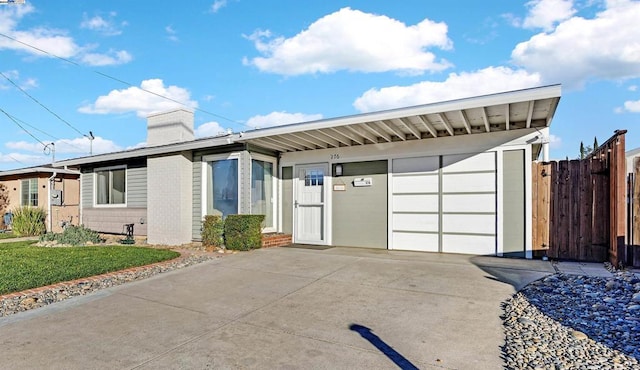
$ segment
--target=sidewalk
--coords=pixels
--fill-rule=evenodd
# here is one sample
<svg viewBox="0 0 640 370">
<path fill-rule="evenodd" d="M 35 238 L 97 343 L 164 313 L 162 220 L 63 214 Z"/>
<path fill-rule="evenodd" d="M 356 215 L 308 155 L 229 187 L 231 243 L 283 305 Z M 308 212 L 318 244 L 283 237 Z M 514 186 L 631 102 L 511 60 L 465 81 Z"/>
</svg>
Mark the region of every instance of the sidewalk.
<svg viewBox="0 0 640 370">
<path fill-rule="evenodd" d="M 35 236 L 31 237 L 20 237 L 14 238 L 0 239 L 0 243 L 7 243 L 24 241 L 33 240 L 39 240 L 39 237 Z"/>
</svg>

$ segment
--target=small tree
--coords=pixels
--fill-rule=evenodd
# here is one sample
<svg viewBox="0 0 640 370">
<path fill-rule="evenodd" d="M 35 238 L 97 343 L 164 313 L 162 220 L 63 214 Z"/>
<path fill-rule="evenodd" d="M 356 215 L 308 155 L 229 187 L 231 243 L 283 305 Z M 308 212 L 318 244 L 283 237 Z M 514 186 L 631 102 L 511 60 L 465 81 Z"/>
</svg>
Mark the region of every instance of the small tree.
<svg viewBox="0 0 640 370">
<path fill-rule="evenodd" d="M 4 214 L 7 209 L 9 204 L 9 200 L 8 193 L 6 186 L 4 184 L 0 184 L 0 224 L 1 226 L 4 222 Z"/>
<path fill-rule="evenodd" d="M 593 151 L 595 151 L 599 146 L 597 139 L 598 138 L 594 136 Z"/>
</svg>

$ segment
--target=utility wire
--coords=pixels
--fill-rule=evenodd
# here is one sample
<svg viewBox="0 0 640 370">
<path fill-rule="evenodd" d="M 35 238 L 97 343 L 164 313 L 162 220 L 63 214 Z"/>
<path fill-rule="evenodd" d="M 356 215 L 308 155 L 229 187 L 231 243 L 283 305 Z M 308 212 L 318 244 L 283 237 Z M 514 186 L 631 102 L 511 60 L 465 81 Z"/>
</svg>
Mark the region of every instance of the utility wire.
<svg viewBox="0 0 640 370">
<path fill-rule="evenodd" d="M 54 112 L 39 101 L 34 97 L 28 93 L 22 88 L 7 76 L 0 71 L 0 75 L 3 77 L 24 94 L 30 98 L 35 102 L 54 116 L 61 121 L 81 135 L 85 135 L 83 133 L 67 121 Z"/>
<path fill-rule="evenodd" d="M 38 138 L 29 131 L 22 126 L 14 117 L 1 108 L 0 107 L 0 111 L 4 114 L 19 127 L 26 133 L 41 144 L 46 148 L 47 144 L 44 143 Z"/>
<path fill-rule="evenodd" d="M 38 132 L 57 141 L 63 142 L 64 143 L 83 152 L 86 150 L 77 146 L 72 143 L 71 141 L 64 139 L 59 138 L 48 133 L 12 115 L 11 115 L 13 119 L 14 119 Z"/>
<path fill-rule="evenodd" d="M 90 70 L 94 73 L 125 85 L 129 87 L 135 87 L 145 92 L 153 95 L 179 104 L 188 108 L 189 106 L 183 102 L 177 100 L 155 92 L 134 85 L 128 82 L 118 78 L 96 70 Z M 0 32 L 0 35 L 6 38 L 47 55 L 79 67 L 83 67 L 80 64 L 69 59 L 59 56 L 37 47 Z M 200 112 L 240 125 L 253 129 L 253 127 L 238 121 L 226 117 L 197 107 L 190 107 Z"/>
</svg>

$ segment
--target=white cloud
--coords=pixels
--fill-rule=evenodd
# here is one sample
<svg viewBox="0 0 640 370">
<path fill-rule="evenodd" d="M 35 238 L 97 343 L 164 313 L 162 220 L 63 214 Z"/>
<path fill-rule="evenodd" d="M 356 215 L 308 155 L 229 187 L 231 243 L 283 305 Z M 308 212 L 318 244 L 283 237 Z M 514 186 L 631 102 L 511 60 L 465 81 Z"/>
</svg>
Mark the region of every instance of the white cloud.
<svg viewBox="0 0 640 370">
<path fill-rule="evenodd" d="M 576 9 L 573 6 L 573 0 L 533 0 L 526 3 L 526 7 L 528 8 L 528 13 L 522 23 L 522 28 L 533 29 L 540 28 L 546 31 L 552 30 L 557 23 L 568 19 L 576 13 Z"/>
<path fill-rule="evenodd" d="M 89 139 L 85 137 L 82 137 L 70 139 L 61 139 L 54 142 L 56 156 L 69 153 L 78 154 L 89 154 L 91 149 L 93 150 L 93 154 L 107 153 L 122 150 L 122 147 L 114 143 L 113 141 L 105 139 L 99 136 L 95 136 L 92 145 L 92 149 Z M 44 154 L 44 148 L 42 144 L 38 143 L 22 141 L 16 142 L 7 142 L 5 145 L 8 149 L 24 151 L 34 153 L 40 153 Z M 45 144 L 49 144 L 49 142 L 45 142 Z"/>
<path fill-rule="evenodd" d="M 206 137 L 217 136 L 223 133 L 227 133 L 227 129 L 223 128 L 218 122 L 213 121 L 202 124 L 195 129 L 195 135 L 197 138 Z"/>
<path fill-rule="evenodd" d="M 24 17 L 36 10 L 32 5 L 28 3 L 20 6 L 8 6 L 0 7 L 0 32 L 18 41 L 4 37 L 0 38 L 0 50 L 5 49 L 19 51 L 38 57 L 58 57 L 78 60 L 84 63 L 97 66 L 127 63 L 132 59 L 127 51 L 111 51 L 105 54 L 93 53 L 95 46 L 82 46 L 77 44 L 67 31 L 43 26 L 26 29 L 19 29 L 19 23 Z"/>
<path fill-rule="evenodd" d="M 226 6 L 227 4 L 227 0 L 215 0 L 213 4 L 211 5 L 210 10 L 211 12 L 216 13 L 222 8 Z"/>
<path fill-rule="evenodd" d="M 445 81 L 439 82 L 425 81 L 407 86 L 394 86 L 377 89 L 370 89 L 356 99 L 353 105 L 358 111 L 366 112 L 431 103 L 501 92 L 539 86 L 541 77 L 537 74 L 532 74 L 522 70 L 515 70 L 505 67 L 489 67 L 484 69 L 472 72 L 451 73 Z"/>
<path fill-rule="evenodd" d="M 116 65 L 125 64 L 131 61 L 134 58 L 127 51 L 121 50 L 110 50 L 107 54 L 93 53 L 87 53 L 81 56 L 80 60 L 86 64 L 93 66 L 99 66 Z"/>
<path fill-rule="evenodd" d="M 150 114 L 169 110 L 186 106 L 190 108 L 196 108 L 199 104 L 195 101 L 191 100 L 190 93 L 187 89 L 173 85 L 165 86 L 162 79 L 149 79 L 141 82 L 140 87 L 131 87 L 120 90 L 113 90 L 106 95 L 98 97 L 94 103 L 85 105 L 78 109 L 79 112 L 90 114 L 118 114 L 130 112 L 136 112 L 138 117 L 145 118 Z M 176 101 L 183 103 L 184 105 L 174 102 Z M 170 99 L 161 98 L 163 96 Z"/>
<path fill-rule="evenodd" d="M 17 153 L 5 153 L 7 154 L 0 153 L 0 163 L 7 163 L 20 164 L 16 167 L 21 167 L 30 165 L 41 164 L 51 162 L 51 158 L 43 155 L 37 155 Z"/>
<path fill-rule="evenodd" d="M 635 100 L 637 101 L 626 101 L 624 104 L 624 110 L 628 112 L 636 113 L 640 113 L 640 100 Z"/>
<path fill-rule="evenodd" d="M 640 2 L 627 0 L 611 0 L 606 2 L 606 9 L 596 14 L 594 18 L 588 19 L 576 16 L 562 22 L 550 33 L 541 33 L 534 36 L 528 41 L 518 44 L 512 52 L 512 61 L 530 71 L 540 73 L 546 83 L 561 83 L 570 88 L 582 87 L 590 79 L 623 80 L 640 76 L 640 28 L 637 23 L 640 18 Z"/>
<path fill-rule="evenodd" d="M 169 25 L 165 27 L 165 31 L 167 34 L 167 38 L 171 41 L 175 42 L 179 41 L 179 38 L 177 36 L 177 31 L 170 25 Z"/>
<path fill-rule="evenodd" d="M 118 14 L 112 11 L 108 16 L 108 20 L 99 15 L 94 16 L 89 18 L 87 14 L 83 14 L 83 20 L 80 25 L 81 28 L 95 31 L 107 36 L 113 36 L 122 34 L 120 27 L 126 25 L 126 22 L 123 22 L 118 25 L 114 17 Z"/>
<path fill-rule="evenodd" d="M 20 74 L 18 70 L 11 70 L 2 72 L 4 76 L 0 81 L 0 90 L 5 90 L 9 89 L 13 87 L 12 83 L 8 81 L 8 79 L 20 87 L 21 89 L 26 90 L 38 87 L 38 83 L 36 79 L 32 78 L 20 79 Z"/>
<path fill-rule="evenodd" d="M 562 147 L 562 140 L 559 136 L 551 134 L 549 134 L 549 147 L 552 149 L 558 149 Z"/>
<path fill-rule="evenodd" d="M 634 92 L 637 91 L 638 87 L 637 85 L 632 85 L 628 87 L 628 91 Z"/>
<path fill-rule="evenodd" d="M 383 15 L 376 15 L 348 8 L 344 8 L 315 21 L 305 30 L 290 38 L 274 37 L 270 31 L 257 31 L 246 38 L 254 42 L 256 49 L 264 56 L 244 60 L 245 65 L 252 65 L 263 71 L 286 75 L 295 75 L 319 73 L 330 73 L 342 70 L 365 72 L 376 72 L 395 71 L 412 74 L 421 74 L 427 71 L 440 71 L 452 66 L 446 60 L 438 59 L 435 54 L 425 49 L 432 48 L 447 50 L 452 47 L 452 42 L 447 36 L 447 25 L 426 19 L 415 25 L 408 26 L 401 22 Z"/>
<path fill-rule="evenodd" d="M 320 114 L 289 113 L 285 111 L 281 111 L 279 112 L 275 111 L 265 115 L 256 115 L 247 120 L 246 125 L 253 128 L 262 128 L 289 124 L 319 120 L 324 117 Z"/>
</svg>

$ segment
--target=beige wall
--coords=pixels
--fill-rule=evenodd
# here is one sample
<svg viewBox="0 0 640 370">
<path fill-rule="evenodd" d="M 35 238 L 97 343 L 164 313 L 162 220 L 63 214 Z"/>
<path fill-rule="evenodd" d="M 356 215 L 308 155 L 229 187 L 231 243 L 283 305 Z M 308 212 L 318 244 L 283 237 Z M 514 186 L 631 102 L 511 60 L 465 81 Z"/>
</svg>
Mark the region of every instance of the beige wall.
<svg viewBox="0 0 640 370">
<path fill-rule="evenodd" d="M 47 230 L 54 232 L 62 232 L 61 221 L 71 221 L 71 224 L 78 225 L 79 219 L 79 181 L 78 176 L 72 175 L 58 175 L 53 183 L 52 189 L 63 190 L 63 204 L 60 206 L 52 206 L 51 213 L 52 230 Z M 41 173 L 37 174 L 30 174 L 10 176 L 0 181 L 3 184 L 7 187 L 7 191 L 9 198 L 9 202 L 5 210 L 1 210 L 2 215 L 7 211 L 13 210 L 21 206 L 21 181 L 33 178 L 38 178 L 38 207 L 45 209 L 49 214 L 49 197 L 48 186 L 50 173 Z M 47 228 L 49 226 L 47 221 Z"/>
</svg>

